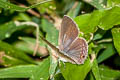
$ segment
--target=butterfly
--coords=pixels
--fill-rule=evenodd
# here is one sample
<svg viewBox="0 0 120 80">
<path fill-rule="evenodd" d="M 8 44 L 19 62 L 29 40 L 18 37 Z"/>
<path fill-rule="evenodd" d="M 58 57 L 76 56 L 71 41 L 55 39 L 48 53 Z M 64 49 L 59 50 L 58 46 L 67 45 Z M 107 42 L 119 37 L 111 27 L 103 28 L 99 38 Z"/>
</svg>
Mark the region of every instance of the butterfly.
<svg viewBox="0 0 120 80">
<path fill-rule="evenodd" d="M 73 64 L 84 64 L 85 59 L 86 60 L 88 53 L 88 45 L 87 41 L 83 38 L 78 37 L 79 33 L 79 30 L 77 25 L 70 17 L 65 15 L 63 18 L 60 29 L 59 34 L 59 44 L 58 48 L 56 47 L 48 41 L 42 37 L 40 38 L 45 42 L 56 52 L 58 57 L 59 57 L 59 59 L 65 62 L 69 62 Z"/>
</svg>

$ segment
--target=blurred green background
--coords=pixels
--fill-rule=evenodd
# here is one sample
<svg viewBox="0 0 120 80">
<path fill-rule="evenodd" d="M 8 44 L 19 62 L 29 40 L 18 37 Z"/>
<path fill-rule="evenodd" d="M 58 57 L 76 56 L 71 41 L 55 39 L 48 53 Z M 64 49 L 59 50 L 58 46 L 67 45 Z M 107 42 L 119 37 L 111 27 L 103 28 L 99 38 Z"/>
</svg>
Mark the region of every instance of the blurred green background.
<svg viewBox="0 0 120 80">
<path fill-rule="evenodd" d="M 120 0 L 0 0 L 0 80 L 120 80 L 120 44 Z M 69 63 L 63 63 L 62 61 L 58 62 L 58 60 L 53 56 L 54 52 L 39 38 L 39 47 L 36 56 L 33 56 L 34 49 L 36 44 L 36 30 L 35 26 L 37 25 L 39 28 L 39 35 L 43 36 L 47 40 L 56 46 L 58 46 L 58 40 L 59 30 L 61 23 L 62 19 L 64 15 L 68 15 L 75 21 L 79 28 L 80 32 L 79 36 L 85 38 L 89 45 L 88 56 L 84 64 L 78 65 L 73 64 Z"/>
</svg>

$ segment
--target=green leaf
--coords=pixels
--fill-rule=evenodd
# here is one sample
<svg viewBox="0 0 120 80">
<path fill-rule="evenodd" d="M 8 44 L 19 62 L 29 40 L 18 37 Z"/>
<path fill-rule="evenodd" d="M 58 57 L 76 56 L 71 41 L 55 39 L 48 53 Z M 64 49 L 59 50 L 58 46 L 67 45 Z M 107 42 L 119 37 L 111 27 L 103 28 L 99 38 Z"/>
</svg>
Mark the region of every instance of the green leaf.
<svg viewBox="0 0 120 80">
<path fill-rule="evenodd" d="M 35 46 L 34 47 L 32 43 L 30 44 L 31 43 L 27 43 L 23 41 L 18 41 L 20 42 L 14 43 L 14 46 L 18 49 L 27 53 L 31 55 L 33 55 L 33 51 Z M 37 55 L 37 54 L 36 53 L 36 55 Z"/>
<path fill-rule="evenodd" d="M 19 20 L 27 21 L 31 21 L 31 17 L 25 13 L 19 13 L 18 15 L 14 17 L 14 19 Z"/>
<path fill-rule="evenodd" d="M 33 65 L 25 65 L 23 66 L 18 66 L 7 68 L 0 69 L 0 78 L 28 78 L 32 76 L 34 70 L 36 70 L 37 66 Z"/>
<path fill-rule="evenodd" d="M 50 60 L 50 66 L 49 70 L 50 78 L 53 78 L 55 74 L 56 69 L 58 65 L 58 62 L 56 57 L 51 55 L 50 58 L 51 62 Z M 51 53 L 52 53 L 52 52 L 51 51 Z"/>
<path fill-rule="evenodd" d="M 115 54 L 115 50 L 113 46 L 113 44 L 109 43 L 107 44 L 102 44 L 107 48 L 101 53 L 100 54 L 97 59 L 98 63 L 100 63 L 105 60 L 109 58 L 110 57 Z"/>
<path fill-rule="evenodd" d="M 65 80 L 84 80 L 86 76 L 90 70 L 91 68 L 91 64 L 90 59 L 87 59 L 84 64 L 78 65 L 73 64 L 69 63 L 64 63 L 66 64 L 62 63 L 60 65 L 60 69 L 62 73 L 63 77 L 64 75 Z"/>
<path fill-rule="evenodd" d="M 4 79 L 0 79 L 1 80 L 21 80 L 17 78 L 2 78 Z"/>
<path fill-rule="evenodd" d="M 103 16 L 100 21 L 99 26 L 101 29 L 106 30 L 110 29 L 111 28 L 115 25 L 116 25 L 120 24 L 120 13 L 119 15 L 120 10 L 120 6 L 116 6 L 111 8 L 110 8 L 104 11 L 103 15 L 102 13 Z"/>
<path fill-rule="evenodd" d="M 28 62 L 26 62 L 20 59 L 18 59 L 14 57 L 7 55 L 2 51 L 1 50 L 0 55 L 2 55 L 0 60 L 0 62 L 1 60 L 0 65 L 8 67 L 9 66 L 13 66 L 23 64 L 28 64 Z"/>
<path fill-rule="evenodd" d="M 56 8 L 56 4 L 53 2 L 49 2 L 45 3 L 41 5 L 38 6 L 37 9 L 41 14 L 45 14 L 46 13 L 50 14 L 54 14 L 54 12 L 58 9 L 54 9 Z M 35 1 L 37 3 L 38 3 L 42 0 L 38 0 L 39 1 L 35 0 L 31 0 L 31 1 Z M 30 0 L 26 0 L 29 2 Z M 55 0 L 50 0 L 53 1 Z M 45 1 L 43 0 L 41 1 Z M 51 7 L 50 8 L 50 6 L 51 6 Z"/>
<path fill-rule="evenodd" d="M 36 69 L 33 73 L 30 79 L 31 80 L 48 80 L 49 76 L 49 71 L 50 61 L 48 57 L 47 59 L 42 62 Z"/>
<path fill-rule="evenodd" d="M 94 12 L 90 14 L 86 14 L 79 16 L 75 18 L 74 19 L 76 23 L 77 23 L 79 28 L 80 28 L 80 32 L 87 33 L 92 33 L 96 31 L 96 28 L 99 23 L 100 20 L 102 16 L 101 11 L 96 11 L 98 10 L 94 11 Z"/>
<path fill-rule="evenodd" d="M 118 6 L 117 6 L 104 10 L 97 10 L 93 12 L 90 14 L 86 14 L 79 16 L 74 19 L 75 21 L 78 25 L 80 29 L 80 32 L 87 33 L 92 33 L 96 31 L 96 28 L 97 26 L 104 30 L 107 30 L 111 28 L 115 25 L 116 25 L 120 24 L 120 16 L 119 11 L 120 13 L 120 7 Z"/>
<path fill-rule="evenodd" d="M 96 8 L 99 9 L 104 9 L 105 8 L 104 1 L 105 0 L 82 0 L 90 4 Z"/>
<path fill-rule="evenodd" d="M 2 40 L 6 38 L 9 38 L 13 32 L 15 32 L 17 27 L 16 26 L 14 23 L 15 22 L 9 22 L 9 23 L 2 25 L 0 25 L 0 40 Z M 23 27 L 19 27 L 17 28 L 21 28 Z"/>
<path fill-rule="evenodd" d="M 26 25 L 21 25 L 19 26 L 14 23 L 16 22 L 8 22 L 8 23 L 1 25 L 0 26 L 0 40 L 2 40 L 6 38 L 9 38 L 12 34 L 13 33 L 18 30 L 19 30 L 29 27 Z"/>
<path fill-rule="evenodd" d="M 69 16 L 73 18 L 77 16 L 81 7 L 82 3 L 80 2 L 75 2 L 73 6 L 69 11 L 67 14 Z"/>
<path fill-rule="evenodd" d="M 35 65 L 35 61 L 33 61 L 33 59 L 28 56 L 23 52 L 17 49 L 11 45 L 2 41 L 0 41 L 0 50 L 5 52 L 5 56 L 6 55 L 19 59 L 24 61 L 28 63 L 34 63 Z"/>
<path fill-rule="evenodd" d="M 57 45 L 58 45 L 58 35 L 59 35 L 58 31 L 54 26 L 54 25 L 47 20 L 46 19 L 42 19 L 42 24 L 41 24 L 43 29 L 47 34 L 46 35 L 46 39 L 52 43 L 52 44 Z"/>
<path fill-rule="evenodd" d="M 43 29 L 46 33 L 46 39 L 50 42 L 56 46 L 58 45 L 58 33 L 59 35 L 58 31 L 58 29 L 57 31 L 53 24 L 48 21 L 49 20 L 43 19 L 42 20 L 42 27 Z M 50 64 L 50 69 L 49 70 L 50 78 L 52 78 L 55 72 L 57 65 L 58 62 L 56 58 L 52 55 L 54 52 L 50 49 L 49 48 L 51 55 L 50 53 L 50 61 L 51 59 Z"/>
<path fill-rule="evenodd" d="M 112 33 L 114 45 L 120 56 L 120 28 L 113 28 L 112 31 Z"/>
<path fill-rule="evenodd" d="M 36 42 L 35 38 L 27 37 L 19 37 L 20 40 L 23 40 L 16 43 L 14 44 L 15 46 L 16 47 L 21 50 L 26 52 L 32 55 L 33 55 L 34 49 Z M 45 45 L 43 41 L 41 39 L 39 42 L 39 46 L 45 47 Z M 40 53 L 36 55 L 41 56 L 43 55 L 39 52 L 39 50 L 40 48 L 39 47 L 37 52 Z"/>
<path fill-rule="evenodd" d="M 106 46 L 102 44 L 100 45 L 94 45 L 93 49 L 94 47 L 93 51 L 95 51 L 96 57 L 98 55 L 99 51 L 106 48 Z"/>
<path fill-rule="evenodd" d="M 92 41 L 89 45 L 88 54 L 92 54 L 94 52 L 93 49 L 94 45 L 95 46 L 93 42 Z"/>
<path fill-rule="evenodd" d="M 93 40 L 93 33 L 89 33 L 85 34 L 84 35 L 82 34 L 78 34 L 82 36 L 79 37 L 83 37 L 88 43 L 92 40 Z"/>
<path fill-rule="evenodd" d="M 23 11 L 21 12 L 26 11 L 29 9 L 37 7 L 37 6 L 46 2 L 52 1 L 50 0 L 42 1 L 39 3 L 33 5 L 25 8 L 26 7 L 21 7 L 11 3 L 7 2 L 3 0 L 0 0 L 0 7 L 3 8 L 12 10 L 17 11 Z"/>
<path fill-rule="evenodd" d="M 95 80 L 94 76 L 91 71 L 90 73 L 89 71 L 89 73 L 86 78 L 85 80 Z"/>
<path fill-rule="evenodd" d="M 54 80 L 65 80 L 61 73 L 59 73 L 55 75 Z"/>
<path fill-rule="evenodd" d="M 99 68 L 102 80 L 119 80 L 120 78 L 120 71 L 116 70 L 111 70 L 113 69 L 108 68 L 105 66 L 100 66 Z"/>
<path fill-rule="evenodd" d="M 101 77 L 99 71 L 98 64 L 96 59 L 94 59 L 92 69 L 92 71 L 96 80 L 101 80 Z"/>
<path fill-rule="evenodd" d="M 120 5 L 120 0 L 107 0 L 107 7 L 112 7 L 118 5 Z"/>
<path fill-rule="evenodd" d="M 98 29 L 94 35 L 93 41 L 94 40 L 96 40 L 101 39 L 106 32 L 105 30 L 99 29 Z"/>
</svg>

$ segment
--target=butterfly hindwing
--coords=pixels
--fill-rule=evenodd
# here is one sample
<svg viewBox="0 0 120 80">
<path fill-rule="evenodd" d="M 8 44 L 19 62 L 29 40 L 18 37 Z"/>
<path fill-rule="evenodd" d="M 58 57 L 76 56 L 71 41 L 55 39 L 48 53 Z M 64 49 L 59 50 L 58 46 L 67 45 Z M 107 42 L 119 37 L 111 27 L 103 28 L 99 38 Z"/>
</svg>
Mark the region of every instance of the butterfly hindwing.
<svg viewBox="0 0 120 80">
<path fill-rule="evenodd" d="M 75 39 L 73 43 L 72 41 L 72 43 L 69 47 L 68 51 L 64 53 L 66 54 L 66 55 L 70 57 L 78 64 L 83 64 L 87 56 L 88 50 L 88 46 L 86 40 L 85 40 L 82 38 L 77 38 L 76 41 Z"/>
</svg>

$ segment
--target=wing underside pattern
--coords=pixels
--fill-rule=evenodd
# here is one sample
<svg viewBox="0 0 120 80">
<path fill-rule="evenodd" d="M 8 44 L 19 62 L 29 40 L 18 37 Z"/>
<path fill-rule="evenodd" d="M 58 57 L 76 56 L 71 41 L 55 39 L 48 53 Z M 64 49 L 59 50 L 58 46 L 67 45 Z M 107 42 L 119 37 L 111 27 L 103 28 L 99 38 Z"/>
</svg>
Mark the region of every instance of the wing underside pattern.
<svg viewBox="0 0 120 80">
<path fill-rule="evenodd" d="M 59 49 L 62 53 L 63 51 L 63 54 L 69 57 L 74 60 L 77 64 L 81 64 L 85 62 L 84 61 L 86 58 L 88 49 L 87 48 L 88 46 L 86 41 L 82 38 L 78 38 L 79 31 L 76 24 L 75 23 L 72 19 L 67 16 L 64 16 L 61 26 L 59 37 Z"/>
</svg>

